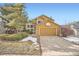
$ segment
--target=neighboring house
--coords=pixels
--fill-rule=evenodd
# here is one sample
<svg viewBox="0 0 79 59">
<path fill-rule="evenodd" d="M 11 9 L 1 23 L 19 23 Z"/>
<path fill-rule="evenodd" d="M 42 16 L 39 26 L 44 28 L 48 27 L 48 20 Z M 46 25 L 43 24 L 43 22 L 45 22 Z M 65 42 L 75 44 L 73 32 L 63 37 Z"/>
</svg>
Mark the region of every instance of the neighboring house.
<svg viewBox="0 0 79 59">
<path fill-rule="evenodd" d="M 58 26 L 58 24 L 54 22 L 54 20 L 49 17 L 48 17 L 44 15 L 37 17 L 36 20 L 36 35 L 43 36 L 56 36 L 61 34 L 61 28 L 59 24 Z"/>
<path fill-rule="evenodd" d="M 73 31 L 72 34 L 74 36 L 78 36 L 79 38 L 79 22 L 77 21 L 78 22 L 73 22 L 69 24 L 63 26 Z M 73 29 L 72 27 L 73 24 Z M 77 32 L 77 33 L 76 34 L 76 32 Z"/>
<path fill-rule="evenodd" d="M 78 38 L 79 36 L 79 22 L 78 22 L 74 24 L 73 23 L 75 30 L 76 28 Z"/>
<path fill-rule="evenodd" d="M 74 29 L 73 32 L 74 30 L 74 35 L 79 37 L 79 22 L 76 22 L 76 23 L 70 25 L 70 28 L 71 26 L 72 25 L 73 25 L 73 29 Z M 71 29 L 72 29 L 72 28 L 71 28 Z"/>
<path fill-rule="evenodd" d="M 34 24 L 30 22 L 29 22 L 27 23 L 26 24 L 26 30 L 31 32 L 34 33 L 35 33 L 35 24 Z"/>
</svg>

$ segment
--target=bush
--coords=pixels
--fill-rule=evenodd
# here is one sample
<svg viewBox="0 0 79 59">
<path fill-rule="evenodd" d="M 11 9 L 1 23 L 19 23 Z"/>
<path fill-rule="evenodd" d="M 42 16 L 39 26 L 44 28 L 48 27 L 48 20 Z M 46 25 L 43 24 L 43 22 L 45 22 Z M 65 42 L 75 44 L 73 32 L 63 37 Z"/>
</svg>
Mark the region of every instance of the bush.
<svg viewBox="0 0 79 59">
<path fill-rule="evenodd" d="M 3 42 L 3 40 L 6 41 L 18 41 L 28 36 L 29 35 L 25 32 L 20 32 L 22 33 L 10 34 L 4 34 L 0 35 L 0 38 Z"/>
<path fill-rule="evenodd" d="M 73 35 L 73 31 L 71 29 L 67 28 L 62 28 L 62 31 L 61 32 L 63 37 L 66 37 L 70 35 Z"/>
<path fill-rule="evenodd" d="M 28 30 L 25 31 L 28 32 L 26 33 L 33 34 L 33 29 L 32 31 Z"/>
</svg>

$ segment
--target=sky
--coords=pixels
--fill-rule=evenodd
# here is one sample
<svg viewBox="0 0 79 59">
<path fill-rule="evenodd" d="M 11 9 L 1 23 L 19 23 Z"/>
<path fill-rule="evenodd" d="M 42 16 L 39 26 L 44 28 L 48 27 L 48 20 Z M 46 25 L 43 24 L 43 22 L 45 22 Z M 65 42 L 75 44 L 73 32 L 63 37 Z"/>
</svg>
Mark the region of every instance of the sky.
<svg viewBox="0 0 79 59">
<path fill-rule="evenodd" d="M 79 4 L 77 3 L 73 4 L 75 3 L 70 4 L 72 3 L 68 4 L 69 3 L 26 3 L 25 6 L 25 10 L 27 11 L 29 18 L 29 19 L 33 19 L 41 15 L 45 15 L 49 17 L 52 17 L 56 23 L 57 23 L 61 25 L 63 25 L 71 22 L 78 21 L 79 21 Z M 5 4 L 0 4 L 0 6 L 4 5 Z"/>
<path fill-rule="evenodd" d="M 57 23 L 61 25 L 71 23 L 69 22 L 79 21 L 79 4 L 71 4 L 65 3 L 61 4 L 60 2 L 60 4 L 56 3 L 50 3 L 52 4 L 48 3 L 35 3 L 37 4 L 33 3 L 28 3 L 30 4 L 26 4 L 26 9 L 28 13 L 28 17 L 29 15 L 30 19 L 33 19 L 38 16 L 42 15 L 46 15 L 53 18 L 55 21 Z"/>
</svg>

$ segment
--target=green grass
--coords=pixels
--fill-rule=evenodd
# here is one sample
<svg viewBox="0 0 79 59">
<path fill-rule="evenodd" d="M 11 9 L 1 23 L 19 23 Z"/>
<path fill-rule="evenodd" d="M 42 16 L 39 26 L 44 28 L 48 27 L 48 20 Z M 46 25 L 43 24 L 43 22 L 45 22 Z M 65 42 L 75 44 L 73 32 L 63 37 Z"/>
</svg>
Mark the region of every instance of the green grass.
<svg viewBox="0 0 79 59">
<path fill-rule="evenodd" d="M 18 41 L 28 36 L 29 35 L 25 32 L 20 32 L 22 33 L 10 34 L 0 34 L 0 40 L 3 41 Z"/>
</svg>

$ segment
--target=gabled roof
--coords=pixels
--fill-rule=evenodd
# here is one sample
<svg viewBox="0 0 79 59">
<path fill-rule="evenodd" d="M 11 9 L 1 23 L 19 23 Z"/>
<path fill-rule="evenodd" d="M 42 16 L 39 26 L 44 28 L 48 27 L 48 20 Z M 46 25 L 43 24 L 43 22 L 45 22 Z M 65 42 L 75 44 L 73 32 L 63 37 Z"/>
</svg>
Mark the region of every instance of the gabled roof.
<svg viewBox="0 0 79 59">
<path fill-rule="evenodd" d="M 42 15 L 35 18 L 40 18 L 48 20 L 52 22 L 55 20 L 53 19 L 52 18 L 45 15 Z"/>
<path fill-rule="evenodd" d="M 42 20 L 47 20 L 59 26 L 61 26 L 53 21 L 55 20 L 45 15 L 40 15 L 42 16 L 39 16 L 35 19 L 40 18 L 44 19 Z"/>
<path fill-rule="evenodd" d="M 39 16 L 32 20 L 30 21 L 34 24 L 36 24 L 37 18 L 40 18 L 45 19 L 45 17 L 47 21 L 48 20 L 53 23 L 57 25 L 57 26 L 61 26 L 53 21 L 55 20 L 45 15 L 40 15 L 42 16 Z"/>
<path fill-rule="evenodd" d="M 35 22 L 36 24 L 36 20 L 39 18 L 43 19 L 44 20 L 49 20 L 50 22 L 54 22 L 54 19 L 51 18 L 45 15 L 40 15 L 42 16 L 39 16 L 32 20 L 34 24 Z"/>
</svg>

